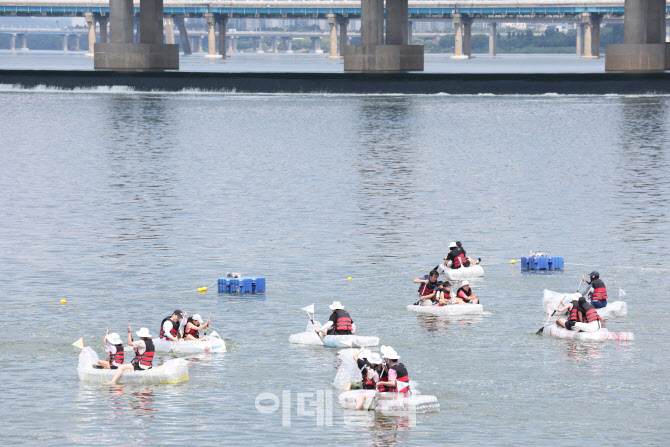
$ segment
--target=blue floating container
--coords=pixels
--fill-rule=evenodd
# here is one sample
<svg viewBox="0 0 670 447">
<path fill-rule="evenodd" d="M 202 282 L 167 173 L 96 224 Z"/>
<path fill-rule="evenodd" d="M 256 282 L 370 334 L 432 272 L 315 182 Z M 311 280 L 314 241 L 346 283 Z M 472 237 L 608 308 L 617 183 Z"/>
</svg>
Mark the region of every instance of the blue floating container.
<svg viewBox="0 0 670 447">
<path fill-rule="evenodd" d="M 521 257 L 521 266 L 523 270 L 546 270 L 551 271 L 556 270 L 563 269 L 564 265 L 564 261 L 562 257 Z"/>
<path fill-rule="evenodd" d="M 249 277 L 245 276 L 240 278 L 222 278 L 218 280 L 218 293 L 253 293 L 265 291 L 265 278 L 261 277 Z"/>
</svg>

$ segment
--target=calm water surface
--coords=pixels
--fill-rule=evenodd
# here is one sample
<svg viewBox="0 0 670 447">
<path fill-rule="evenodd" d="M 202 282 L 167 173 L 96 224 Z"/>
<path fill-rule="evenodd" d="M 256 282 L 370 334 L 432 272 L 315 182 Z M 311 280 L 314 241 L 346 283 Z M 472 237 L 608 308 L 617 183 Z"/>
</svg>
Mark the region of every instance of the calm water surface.
<svg viewBox="0 0 670 447">
<path fill-rule="evenodd" d="M 182 444 L 371 445 L 665 445 L 670 440 L 668 387 L 669 313 L 664 304 L 669 293 L 670 97 L 267 95 L 19 90 L 4 85 L 0 90 L 1 154 L 0 286 L 6 316 L 0 324 L 0 374 L 8 403 L 0 409 L 7 444 L 88 445 Z M 398 351 L 423 393 L 438 396 L 441 412 L 417 416 L 417 421 L 371 414 L 345 414 L 336 402 L 337 392 L 330 387 L 337 367 L 337 350 L 290 345 L 287 338 L 307 324 L 301 307 L 316 302 L 318 320 L 328 319 L 327 303 L 341 299 L 363 335 L 375 335 Z M 76 372 L 78 350 L 70 344 L 80 336 L 101 354 L 105 325 L 122 334 L 126 325 L 147 326 L 156 334 L 161 319 L 176 308 L 208 315 L 229 346 L 227 354 L 192 357 L 189 382 L 175 385 L 102 387 L 79 382 Z M 609 329 L 635 332 L 634 343 L 586 343 L 536 336 L 544 317 L 539 303 L 544 288 L 573 292 L 581 275 L 599 269 L 612 297 L 620 287 L 628 293 L 629 316 L 608 321 Z M 404 307 L 415 299 L 416 287 L 410 280 L 438 264 L 451 240 L 462 240 L 469 254 L 482 257 L 487 276 L 473 281 L 487 314 L 468 318 L 436 318 L 409 314 Z M 198 287 L 211 285 L 229 270 L 267 277 L 267 293 L 249 297 L 194 293 Z M 566 258 L 566 271 L 549 275 L 525 274 L 508 261 L 541 249 Z M 333 391 L 332 425 L 318 426 L 317 417 L 298 413 L 297 393 Z M 264 415 L 255 408 L 257 394 L 290 392 L 290 424 L 282 424 L 282 410 Z"/>
</svg>

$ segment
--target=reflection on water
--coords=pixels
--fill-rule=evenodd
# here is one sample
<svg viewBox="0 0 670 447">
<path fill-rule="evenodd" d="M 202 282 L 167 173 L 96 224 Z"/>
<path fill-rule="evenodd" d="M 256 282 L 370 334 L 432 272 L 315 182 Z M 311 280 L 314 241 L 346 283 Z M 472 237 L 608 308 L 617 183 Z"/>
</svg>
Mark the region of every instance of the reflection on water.
<svg viewBox="0 0 670 447">
<path fill-rule="evenodd" d="M 344 423 L 349 429 L 354 430 L 361 435 L 364 440 L 364 445 L 373 447 L 392 446 L 406 442 L 408 439 L 408 434 L 412 427 L 416 426 L 416 419 L 408 416 L 387 416 L 375 411 L 358 411 L 346 410 L 344 413 Z"/>
<path fill-rule="evenodd" d="M 449 332 L 449 329 L 453 329 L 461 327 L 468 327 L 479 323 L 483 320 L 483 315 L 470 315 L 448 316 L 441 316 L 418 314 L 417 318 L 421 327 L 429 332 L 433 332 L 440 331 Z"/>
</svg>

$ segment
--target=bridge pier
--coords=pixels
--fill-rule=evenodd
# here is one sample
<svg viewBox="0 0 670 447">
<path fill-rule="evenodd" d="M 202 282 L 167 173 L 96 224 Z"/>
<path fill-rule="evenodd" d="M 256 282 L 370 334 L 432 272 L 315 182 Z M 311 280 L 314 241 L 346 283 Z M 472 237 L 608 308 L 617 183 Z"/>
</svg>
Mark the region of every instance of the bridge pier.
<svg viewBox="0 0 670 447">
<path fill-rule="evenodd" d="M 228 16 L 222 15 L 216 15 L 215 17 L 218 25 L 219 33 L 219 55 L 222 59 L 227 57 L 226 45 L 227 47 L 227 33 L 226 29 L 228 21 Z"/>
<path fill-rule="evenodd" d="M 258 36 L 253 38 L 253 47 L 255 52 L 258 53 L 264 53 L 262 37 Z"/>
<path fill-rule="evenodd" d="M 170 44 L 175 44 L 174 27 L 174 22 L 172 17 L 168 16 L 163 19 L 163 23 L 165 36 L 165 43 Z"/>
<path fill-rule="evenodd" d="M 600 26 L 602 17 L 600 15 L 592 13 L 584 12 L 582 15 L 582 22 L 584 26 L 584 53 L 582 58 L 593 59 L 599 58 L 600 40 Z"/>
<path fill-rule="evenodd" d="M 311 41 L 311 46 L 309 52 L 310 53 L 318 54 L 322 54 L 324 52 L 321 48 L 321 38 L 319 37 L 310 37 Z"/>
<path fill-rule="evenodd" d="M 65 34 L 63 35 L 62 44 L 62 51 L 64 52 L 68 52 L 69 50 L 69 39 L 70 35 L 69 34 Z"/>
<path fill-rule="evenodd" d="M 409 21 L 408 24 L 408 45 L 412 45 L 413 39 L 413 22 Z"/>
<path fill-rule="evenodd" d="M 328 58 L 333 59 L 339 59 L 337 48 L 337 26 L 336 15 L 330 12 L 327 16 L 327 21 L 330 28 L 329 43 L 329 54 Z"/>
<path fill-rule="evenodd" d="M 272 50 L 273 53 L 278 53 L 279 51 L 279 37 L 277 36 L 275 36 L 271 39 L 273 39 L 273 43 Z"/>
<path fill-rule="evenodd" d="M 386 0 L 386 41 L 384 41 L 384 0 L 361 0 L 361 45 L 347 46 L 344 55 L 344 71 L 400 71 L 423 70 L 424 66 L 424 55 L 423 46 L 417 45 L 407 45 L 408 39 L 408 0 Z"/>
<path fill-rule="evenodd" d="M 453 14 L 453 21 L 456 33 L 455 34 L 455 54 L 450 58 L 457 59 L 467 59 L 471 58 L 471 30 L 472 20 L 469 16 L 458 13 Z"/>
<path fill-rule="evenodd" d="M 489 57 L 495 57 L 497 53 L 497 23 L 493 22 L 489 24 Z"/>
<path fill-rule="evenodd" d="M 28 50 L 27 43 L 27 34 L 25 33 L 19 33 L 17 35 L 19 42 L 19 49 L 22 51 L 26 51 Z"/>
<path fill-rule="evenodd" d="M 233 46 L 232 50 L 234 53 L 238 53 L 238 47 L 239 37 L 237 36 L 235 36 L 233 40 Z"/>
<path fill-rule="evenodd" d="M 340 35 L 339 37 L 340 41 L 340 45 L 339 52 L 341 59 L 345 52 L 345 48 L 349 43 L 347 32 L 347 30 L 349 23 L 349 18 L 340 16 L 338 16 L 338 23 L 340 27 Z"/>
<path fill-rule="evenodd" d="M 208 32 L 208 52 L 204 57 L 211 58 L 221 58 L 222 56 L 216 53 L 216 21 L 213 13 L 205 13 L 205 21 L 207 26 Z"/>
<path fill-rule="evenodd" d="M 580 22 L 576 25 L 576 53 L 578 57 L 582 57 L 584 54 L 584 23 Z"/>
<path fill-rule="evenodd" d="M 17 34 L 11 34 L 10 37 L 10 48 L 8 48 L 12 51 L 15 51 L 16 49 L 16 42 Z"/>
<path fill-rule="evenodd" d="M 108 41 L 108 29 L 107 27 L 109 22 L 109 18 L 108 17 L 96 16 L 97 21 L 99 25 L 99 42 L 102 43 L 107 43 Z"/>
<path fill-rule="evenodd" d="M 204 53 L 204 43 L 205 37 L 204 35 L 202 36 L 198 36 L 196 37 L 197 41 L 198 51 L 200 53 Z"/>
<path fill-rule="evenodd" d="M 177 16 L 173 18 L 177 26 L 179 32 L 182 49 L 184 55 L 192 55 L 192 48 L 186 27 L 185 28 L 184 16 Z"/>
<path fill-rule="evenodd" d="M 96 42 L 96 33 L 95 26 L 96 22 L 93 13 L 89 12 L 85 12 L 85 20 L 88 27 L 88 52 L 85 54 L 91 58 L 94 54 L 94 46 Z"/>
<path fill-rule="evenodd" d="M 665 43 L 666 37 L 665 22 L 666 0 L 625 0 L 624 11 L 624 44 L 607 45 L 606 52 L 606 71 L 631 71 L 644 72 L 661 71 L 670 69 L 670 47 Z"/>
<path fill-rule="evenodd" d="M 287 49 L 283 51 L 286 53 L 293 53 L 292 46 L 292 37 L 282 37 L 283 44 L 284 44 L 286 48 Z"/>
<path fill-rule="evenodd" d="M 230 38 L 228 38 L 228 53 L 233 53 L 233 43 L 235 39 L 235 36 L 230 36 Z"/>
</svg>

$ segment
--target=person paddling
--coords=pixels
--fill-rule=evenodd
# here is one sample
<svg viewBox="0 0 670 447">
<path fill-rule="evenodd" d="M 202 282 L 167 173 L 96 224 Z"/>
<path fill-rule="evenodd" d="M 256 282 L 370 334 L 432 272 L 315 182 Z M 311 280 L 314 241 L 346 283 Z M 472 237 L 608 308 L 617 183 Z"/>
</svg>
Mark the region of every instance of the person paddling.
<svg viewBox="0 0 670 447">
<path fill-rule="evenodd" d="M 479 304 L 478 298 L 478 294 L 474 295 L 469 283 L 466 279 L 461 285 L 457 292 L 457 298 L 462 302 L 475 304 Z"/>
<path fill-rule="evenodd" d="M 376 389 L 376 385 L 380 379 L 382 360 L 378 353 L 372 353 L 368 359 L 369 365 L 365 368 L 366 374 L 362 388 L 367 390 L 372 389 Z M 357 401 L 355 409 L 358 410 L 362 409 L 364 403 L 368 396 L 364 393 L 362 393 L 357 397 Z"/>
<path fill-rule="evenodd" d="M 582 281 L 585 281 L 590 287 L 589 291 L 589 295 L 591 302 L 592 306 L 597 309 L 602 308 L 607 306 L 607 299 L 608 299 L 606 287 L 603 281 L 599 277 L 599 271 L 593 271 L 589 274 L 591 281 L 586 280 L 582 275 Z"/>
<path fill-rule="evenodd" d="M 468 267 L 473 264 L 478 264 L 478 262 L 471 258 L 467 258 L 464 250 L 459 246 L 457 242 L 451 242 L 449 246 L 450 251 L 445 260 L 445 265 L 452 269 L 457 269 L 463 267 Z"/>
<path fill-rule="evenodd" d="M 180 321 L 183 316 L 182 310 L 175 310 L 172 315 L 167 317 L 162 320 L 159 335 L 159 339 L 165 339 L 173 341 L 178 341 L 181 337 L 179 330 L 180 330 Z"/>
<path fill-rule="evenodd" d="M 135 350 L 136 355 L 130 364 L 126 364 L 119 367 L 110 384 L 113 386 L 125 371 L 142 371 L 150 369 L 152 365 L 155 349 L 150 332 L 147 328 L 142 328 L 135 333 L 141 339 L 137 342 L 133 341 L 130 325 L 127 327 L 128 335 L 128 344 L 132 346 Z"/>
<path fill-rule="evenodd" d="M 350 335 L 355 333 L 355 325 L 350 315 L 344 308 L 340 301 L 334 301 L 329 307 L 332 312 L 328 322 L 320 329 L 314 329 L 322 338 L 328 335 Z"/>
<path fill-rule="evenodd" d="M 436 295 L 437 290 L 437 282 L 439 274 L 437 270 L 432 270 L 429 274 L 422 277 L 414 279 L 413 282 L 417 284 L 421 284 L 418 289 L 419 297 L 419 301 L 415 304 L 424 306 L 428 305 L 432 305 Z"/>
<path fill-rule="evenodd" d="M 595 332 L 601 328 L 601 318 L 597 311 L 584 297 L 580 297 L 579 300 L 574 300 L 562 307 L 554 307 L 554 310 L 561 313 L 569 310 L 568 319 L 559 318 L 556 322 L 557 325 L 570 330 L 585 332 Z"/>
<path fill-rule="evenodd" d="M 196 340 L 200 338 L 200 334 L 199 331 L 204 331 L 209 327 L 210 323 L 209 318 L 203 325 L 203 319 L 199 314 L 195 314 L 191 317 L 188 317 L 187 322 L 184 328 L 184 340 Z"/>
<path fill-rule="evenodd" d="M 116 369 L 124 363 L 124 348 L 120 337 L 118 333 L 111 333 L 107 330 L 103 339 L 103 343 L 110 354 L 109 359 L 107 360 L 98 360 L 97 368 L 112 369 Z"/>
<path fill-rule="evenodd" d="M 383 358 L 387 360 L 388 370 L 386 380 L 382 379 L 376 384 L 380 391 L 393 392 L 406 396 L 410 390 L 408 373 L 406 367 L 398 361 L 400 357 L 392 347 L 382 346 L 381 350 Z"/>
</svg>

